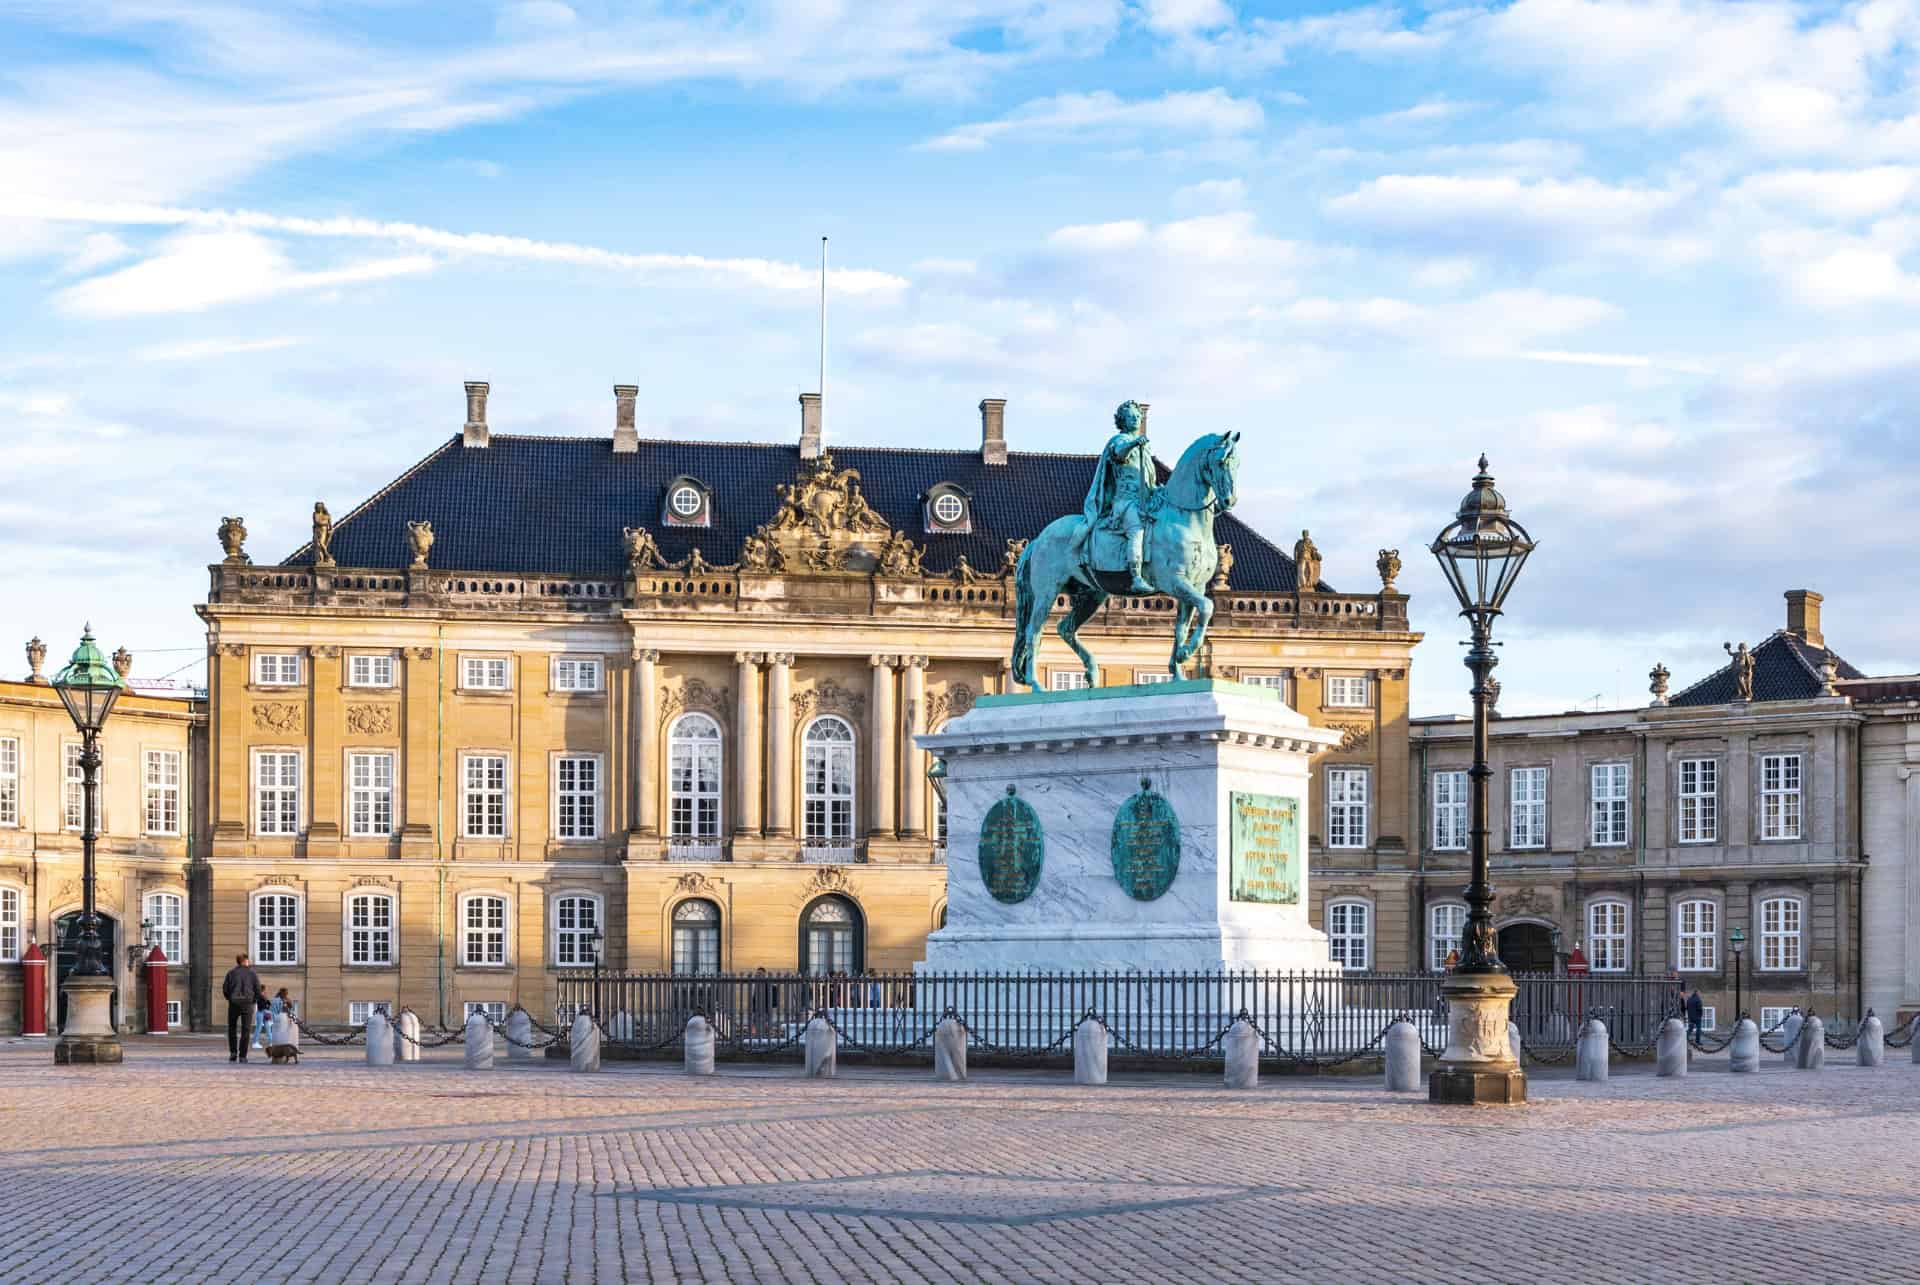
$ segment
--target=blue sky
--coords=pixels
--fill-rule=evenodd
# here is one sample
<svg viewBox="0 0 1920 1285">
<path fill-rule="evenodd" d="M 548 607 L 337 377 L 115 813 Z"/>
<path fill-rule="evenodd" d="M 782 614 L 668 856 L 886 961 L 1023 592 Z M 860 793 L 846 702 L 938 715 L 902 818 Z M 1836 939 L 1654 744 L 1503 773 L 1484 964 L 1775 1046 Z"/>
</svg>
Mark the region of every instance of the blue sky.
<svg viewBox="0 0 1920 1285">
<path fill-rule="evenodd" d="M 1455 624 L 1425 546 L 1450 514 L 1482 449 L 1541 548 L 1508 606 L 1502 707 L 1517 712 L 1640 701 L 1656 659 L 1683 685 L 1784 622 L 1783 589 L 1822 590 L 1830 643 L 1870 672 L 1920 669 L 1920 605 L 1907 587 L 1920 479 L 1920 5 L 1531 1 L 1506 5 L 1236 6 L 1216 0 L 699 5 L 115 2 L 0 3 L 0 543 L 12 648 L 36 631 L 62 653 L 87 616 L 150 677 L 192 663 L 218 519 L 243 514 L 262 562 L 300 544 L 315 497 L 341 512 L 458 430 L 464 378 L 487 378 L 500 431 L 610 433 L 613 382 L 637 382 L 645 433 L 784 441 L 798 431 L 794 395 L 815 385 L 817 238 L 832 237 L 828 437 L 890 444 L 972 443 L 980 397 L 1003 396 L 1015 448 L 1092 449 L 1124 396 L 1147 401 L 1163 455 L 1204 430 L 1245 432 L 1241 514 L 1283 544 L 1310 527 L 1337 588 L 1371 590 L 1377 549 L 1399 547 L 1426 644 L 1415 661 L 1417 711 L 1463 708 Z"/>
</svg>

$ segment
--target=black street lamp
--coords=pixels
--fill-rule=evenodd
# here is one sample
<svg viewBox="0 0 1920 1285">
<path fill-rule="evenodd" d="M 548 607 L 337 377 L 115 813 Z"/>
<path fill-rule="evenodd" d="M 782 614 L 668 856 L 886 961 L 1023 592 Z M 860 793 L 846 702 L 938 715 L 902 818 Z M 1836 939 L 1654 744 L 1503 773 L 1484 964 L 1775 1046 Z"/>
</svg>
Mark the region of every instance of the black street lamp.
<svg viewBox="0 0 1920 1285">
<path fill-rule="evenodd" d="M 1452 521 L 1430 546 L 1471 625 L 1471 645 L 1464 661 L 1473 676 L 1473 757 L 1470 800 L 1471 880 L 1465 894 L 1469 909 L 1458 963 L 1440 985 L 1449 1007 L 1448 1044 L 1429 1082 L 1430 1101 L 1449 1103 L 1518 1103 L 1526 1100 L 1525 1076 L 1509 1046 L 1507 1022 L 1517 988 L 1497 954 L 1491 909 L 1495 898 L 1489 871 L 1488 783 L 1493 771 L 1488 762 L 1488 721 L 1495 689 L 1491 673 L 1498 662 L 1491 636 L 1493 623 L 1535 544 L 1524 528 L 1509 515 L 1504 497 L 1495 488 L 1483 454 L 1471 488 Z"/>
<path fill-rule="evenodd" d="M 69 663 L 51 682 L 83 738 L 80 759 L 83 775 L 83 909 L 78 926 L 77 961 L 61 987 L 66 1000 L 66 1019 L 54 1051 L 56 1064 L 106 1064 L 122 1062 L 122 1050 L 112 1023 L 113 974 L 101 942 L 96 905 L 97 792 L 102 757 L 98 739 L 105 722 L 126 684 L 98 648 L 88 625 Z"/>
<path fill-rule="evenodd" d="M 596 925 L 587 940 L 592 953 L 593 971 L 592 993 L 593 999 L 593 1017 L 596 1023 L 603 1022 L 601 1002 L 601 971 L 604 934 Z"/>
<path fill-rule="evenodd" d="M 1735 1004 L 1734 1014 L 1736 1023 L 1745 1016 L 1742 1006 L 1742 957 L 1747 935 L 1741 926 L 1734 926 L 1729 933 L 1729 939 L 1734 966 Z"/>
</svg>

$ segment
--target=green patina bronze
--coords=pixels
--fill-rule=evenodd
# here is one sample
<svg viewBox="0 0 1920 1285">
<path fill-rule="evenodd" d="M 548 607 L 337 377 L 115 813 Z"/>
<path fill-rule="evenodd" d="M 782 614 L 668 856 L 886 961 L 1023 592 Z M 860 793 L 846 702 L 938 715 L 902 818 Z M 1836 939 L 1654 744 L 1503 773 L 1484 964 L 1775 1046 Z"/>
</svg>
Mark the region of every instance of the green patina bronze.
<svg viewBox="0 0 1920 1285">
<path fill-rule="evenodd" d="M 1117 812 L 1111 833 L 1110 850 L 1115 878 L 1130 896 L 1141 901 L 1155 900 L 1167 891 L 1177 874 L 1180 855 L 1180 831 L 1178 818 L 1165 798 L 1154 791 L 1149 780 L 1142 778 L 1140 791 L 1129 798 Z"/>
<path fill-rule="evenodd" d="M 990 808 L 982 825 L 978 858 L 983 882 L 992 896 L 1003 903 L 1016 904 L 1028 898 L 1037 886 L 1044 857 L 1044 836 L 1040 820 L 1032 807 L 1016 796 L 1016 787 L 1008 785 L 1007 795 Z"/>
<path fill-rule="evenodd" d="M 1303 881 L 1304 855 L 1301 837 L 1301 801 L 1293 797 L 1237 792 L 1230 794 L 1231 822 L 1229 863 L 1231 901 L 1292 905 L 1299 903 Z"/>
</svg>

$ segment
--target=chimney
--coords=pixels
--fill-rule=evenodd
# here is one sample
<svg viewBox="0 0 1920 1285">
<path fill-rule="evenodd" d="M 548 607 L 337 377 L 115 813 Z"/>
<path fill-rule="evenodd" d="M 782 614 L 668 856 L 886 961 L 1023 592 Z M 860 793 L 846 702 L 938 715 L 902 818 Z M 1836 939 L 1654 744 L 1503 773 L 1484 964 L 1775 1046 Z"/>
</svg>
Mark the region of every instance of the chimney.
<svg viewBox="0 0 1920 1285">
<path fill-rule="evenodd" d="M 799 446 L 800 459 L 813 460 L 820 456 L 822 448 L 822 396 L 818 393 L 803 393 L 798 396 L 801 409 L 801 432 Z"/>
<path fill-rule="evenodd" d="M 615 385 L 613 389 L 616 401 L 616 418 L 613 436 L 612 449 L 614 453 L 636 453 L 638 448 L 638 437 L 635 425 L 635 404 L 638 392 L 638 385 Z"/>
<path fill-rule="evenodd" d="M 1787 604 L 1787 630 L 1815 647 L 1824 647 L 1824 640 L 1821 628 L 1821 604 L 1824 597 L 1818 592 L 1802 589 L 1786 591 L 1785 596 Z"/>
<path fill-rule="evenodd" d="M 467 400 L 467 420 L 463 428 L 463 447 L 484 449 L 489 446 L 490 432 L 487 422 L 487 403 L 489 384 L 485 382 L 467 381 L 465 385 Z"/>
<path fill-rule="evenodd" d="M 982 434 L 981 454 L 982 462 L 988 465 L 1003 465 L 1007 463 L 1008 454 L 1005 436 L 1005 399 L 988 398 L 979 403 Z"/>
</svg>

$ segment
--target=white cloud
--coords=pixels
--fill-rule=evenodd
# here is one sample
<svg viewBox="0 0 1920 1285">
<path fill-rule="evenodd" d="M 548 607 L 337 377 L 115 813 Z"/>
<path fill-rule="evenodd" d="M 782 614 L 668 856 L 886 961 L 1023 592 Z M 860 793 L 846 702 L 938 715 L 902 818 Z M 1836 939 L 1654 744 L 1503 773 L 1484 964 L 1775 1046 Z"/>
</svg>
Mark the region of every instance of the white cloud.
<svg viewBox="0 0 1920 1285">
<path fill-rule="evenodd" d="M 104 232 L 87 233 L 73 253 L 69 255 L 62 266 L 66 274 L 81 275 L 132 255 L 134 249 L 116 235 Z"/>
<path fill-rule="evenodd" d="M 1621 317 L 1620 308 L 1606 301 L 1533 289 L 1498 290 L 1453 303 L 1431 305 L 1385 296 L 1360 298 L 1304 297 L 1267 314 L 1272 320 L 1304 332 L 1352 342 L 1387 340 L 1473 356 L 1511 355 L 1542 338 L 1569 333 Z"/>
<path fill-rule="evenodd" d="M 273 242 L 251 232 L 231 231 L 187 232 L 168 239 L 153 256 L 135 265 L 76 283 L 55 295 L 56 307 L 72 316 L 98 318 L 199 311 L 225 304 L 249 301 L 278 294 L 374 281 L 429 271 L 436 265 L 431 256 L 417 255 L 358 262 L 318 271 L 299 271 Z"/>
<path fill-rule="evenodd" d="M 1201 211 L 1239 208 L 1246 203 L 1248 194 L 1245 182 L 1239 178 L 1209 180 L 1184 186 L 1174 191 L 1171 204 L 1177 209 L 1189 211 Z"/>
<path fill-rule="evenodd" d="M 1028 101 L 1001 118 L 963 125 L 918 145 L 923 151 L 980 151 L 997 142 L 1018 141 L 1038 142 L 1123 141 L 1166 135 L 1223 139 L 1258 131 L 1264 125 L 1264 113 L 1258 101 L 1234 97 L 1221 88 L 1198 91 L 1173 91 L 1151 99 L 1126 100 L 1110 92 L 1070 93 Z"/>
<path fill-rule="evenodd" d="M 1742 179 L 1732 190 L 1733 197 L 1797 214 L 1802 212 L 1833 220 L 1857 220 L 1885 214 L 1911 203 L 1920 191 L 1920 167 L 1885 165 L 1853 169 L 1797 169 L 1764 171 Z"/>
<path fill-rule="evenodd" d="M 1525 180 L 1511 177 L 1391 174 L 1372 179 L 1326 203 L 1326 212 L 1335 219 L 1381 236 L 1431 247 L 1536 252 L 1556 246 L 1658 259 L 1673 263 L 1694 261 L 1711 253 L 1712 244 L 1680 216 L 1686 195 L 1676 190 L 1606 184 L 1590 178 Z"/>
<path fill-rule="evenodd" d="M 1232 24 L 1234 17 L 1232 9 L 1222 0 L 1144 0 L 1142 7 L 1144 24 L 1151 30 L 1162 35 L 1183 35 L 1217 29 Z"/>
<path fill-rule="evenodd" d="M 1711 368 L 1703 363 L 1642 354 L 1591 352 L 1560 350 L 1531 350 L 1518 354 L 1527 360 L 1553 364 L 1567 364 L 1633 370 L 1652 370 L 1695 375 L 1711 373 Z"/>
<path fill-rule="evenodd" d="M 147 362 L 191 361 L 213 357 L 279 350 L 295 346 L 303 342 L 300 338 L 283 336 L 250 339 L 236 338 L 213 338 L 147 346 L 136 349 L 133 354 L 136 360 Z"/>
<path fill-rule="evenodd" d="M 1466 284 L 1479 275 L 1481 267 L 1478 261 L 1470 257 L 1455 256 L 1431 259 L 1420 266 L 1414 273 L 1413 280 L 1416 285 L 1431 289 L 1450 289 Z"/>
<path fill-rule="evenodd" d="M 1176 51 L 1198 65 L 1249 75 L 1288 64 L 1295 54 L 1308 51 L 1374 58 L 1407 55 L 1437 48 L 1449 40 L 1452 27 L 1473 12 L 1432 14 L 1419 28 L 1408 24 L 1404 15 L 1392 5 L 1378 4 L 1297 18 L 1279 19 L 1258 18 L 1221 28 L 1167 30 Z"/>
<path fill-rule="evenodd" d="M 1803 227 L 1777 229 L 1756 234 L 1752 244 L 1756 264 L 1778 276 L 1799 299 L 1816 308 L 1834 310 L 1885 303 L 1911 305 L 1920 304 L 1920 274 L 1908 269 L 1904 261 L 1920 249 L 1920 220 L 1889 220 L 1876 225 L 1863 236 Z"/>
</svg>

